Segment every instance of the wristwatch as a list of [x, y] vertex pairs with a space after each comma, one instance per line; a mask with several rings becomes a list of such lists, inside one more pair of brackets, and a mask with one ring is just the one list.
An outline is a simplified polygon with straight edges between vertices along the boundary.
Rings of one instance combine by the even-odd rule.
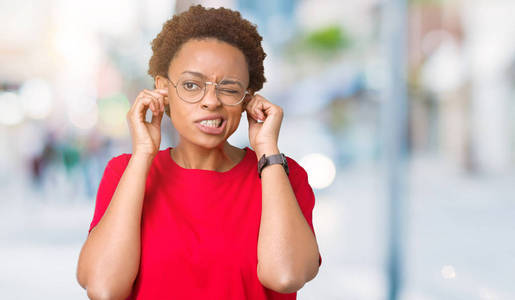
[[281, 164], [285, 170], [286, 174], [289, 175], [289, 171], [287, 162], [286, 157], [283, 153], [279, 153], [281, 154], [277, 154], [266, 156], [264, 153], [263, 156], [259, 159], [258, 166], [258, 174], [260, 179], [261, 177], [261, 173], [263, 169], [267, 166], [274, 164]]

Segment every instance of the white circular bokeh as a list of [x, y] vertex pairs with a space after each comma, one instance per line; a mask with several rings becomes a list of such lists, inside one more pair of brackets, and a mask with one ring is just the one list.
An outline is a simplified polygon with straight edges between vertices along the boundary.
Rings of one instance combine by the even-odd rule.
[[308, 174], [308, 180], [310, 185], [314, 188], [319, 189], [323, 189], [331, 185], [335, 178], [336, 174], [336, 170], [335, 165], [332, 160], [328, 157], [322, 154], [318, 153], [314, 153], [304, 156], [300, 161], [299, 159], [299, 164], [305, 169]]
[[50, 113], [52, 109], [52, 105], [53, 97], [51, 89], [49, 85], [45, 81], [38, 79], [33, 79], [24, 83], [20, 89], [20, 97], [24, 112], [29, 117], [35, 119], [45, 119]]

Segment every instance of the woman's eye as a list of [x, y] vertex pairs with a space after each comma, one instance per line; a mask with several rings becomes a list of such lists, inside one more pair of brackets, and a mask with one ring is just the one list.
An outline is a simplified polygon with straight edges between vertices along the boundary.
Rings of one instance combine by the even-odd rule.
[[236, 94], [240, 92], [236, 90], [226, 89], [222, 89], [218, 90], [222, 93], [227, 94]]
[[184, 84], [183, 82], [183, 87], [187, 90], [194, 90], [199, 88], [198, 84], [197, 84], [193, 82], [185, 82]]

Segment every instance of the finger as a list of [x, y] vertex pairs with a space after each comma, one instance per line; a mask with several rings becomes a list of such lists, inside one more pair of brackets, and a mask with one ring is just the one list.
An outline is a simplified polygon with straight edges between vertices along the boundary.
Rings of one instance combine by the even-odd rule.
[[152, 98], [153, 111], [153, 115], [158, 115], [160, 112], [160, 107], [159, 102], [156, 98]]
[[164, 96], [160, 94], [156, 93], [146, 90], [144, 90], [145, 95], [149, 96], [149, 97], [153, 98], [153, 111], [158, 112], [164, 109], [162, 102], [163, 103], [164, 101]]
[[165, 94], [159, 92], [147, 90], [144, 90], [144, 94], [145, 93], [151, 96], [158, 98], [164, 98]]
[[266, 103], [266, 99], [263, 98], [258, 95], [257, 94], [255, 99], [254, 110], [255, 112], [258, 116], [258, 118], [264, 120], [265, 116], [264, 112], [266, 108], [265, 109]]
[[168, 91], [170, 91], [166, 88], [161, 88], [163, 89], [155, 89], [151, 92], [158, 93], [164, 96], [168, 96]]
[[156, 111], [157, 113], [156, 108], [155, 99], [147, 95], [145, 95], [140, 98], [140, 106], [137, 110], [141, 115], [145, 116], [146, 113], [148, 109], [150, 109], [153, 115]]
[[162, 105], [163, 99], [161, 98], [157, 98], [153, 97], [153, 103], [156, 115], [160, 113], [162, 110]]
[[254, 102], [249, 102], [249, 103], [246, 108], [247, 112], [254, 120], [258, 120], [259, 118], [259, 114], [257, 110], [256, 101], [252, 101]]
[[163, 112], [160, 111], [160, 112], [152, 116], [151, 123], [152, 125], [158, 127], [156, 128], [160, 128], [161, 124], [161, 121], [163, 116]]
[[140, 106], [142, 99], [143, 98], [144, 98], [146, 94], [142, 91], [137, 95], [137, 96], [129, 111], [129, 113], [134, 113]]
[[258, 122], [248, 113], [246, 114], [249, 125], [250, 126], [255, 124]]
[[[164, 107], [168, 102], [167, 96], [167, 92], [160, 92], [145, 90], [145, 93], [157, 99], [158, 105], [156, 105], [156, 108], [160, 111], [164, 111]], [[156, 90], [159, 91], [163, 91], [161, 90]]]
[[265, 117], [262, 111], [257, 107], [256, 107], [254, 111], [255, 115], [256, 115], [256, 119], [259, 120], [264, 121]]
[[135, 103], [131, 112], [130, 113], [131, 115], [136, 117], [139, 120], [145, 120], [145, 115], [147, 110], [150, 106], [151, 102], [152, 101], [150, 97], [142, 96], [136, 99]]
[[151, 112], [152, 115], [155, 115], [156, 113], [155, 107], [154, 100], [153, 98], [149, 98], [150, 102], [149, 100], [149, 108]]
[[154, 96], [158, 101], [158, 108], [160, 111], [164, 111], [165, 105], [169, 104], [168, 103], [168, 96], [167, 91], [163, 93], [159, 93], [152, 91], [148, 91], [148, 94], [150, 94]]

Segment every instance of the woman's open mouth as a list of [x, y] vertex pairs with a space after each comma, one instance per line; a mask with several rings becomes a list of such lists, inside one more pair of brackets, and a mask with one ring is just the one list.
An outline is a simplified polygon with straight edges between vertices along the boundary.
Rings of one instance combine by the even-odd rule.
[[210, 134], [216, 134], [214, 135], [220, 134], [224, 131], [227, 121], [224, 119], [219, 119], [217, 120], [206, 120], [199, 122], [195, 123], [199, 129], [205, 133]]

